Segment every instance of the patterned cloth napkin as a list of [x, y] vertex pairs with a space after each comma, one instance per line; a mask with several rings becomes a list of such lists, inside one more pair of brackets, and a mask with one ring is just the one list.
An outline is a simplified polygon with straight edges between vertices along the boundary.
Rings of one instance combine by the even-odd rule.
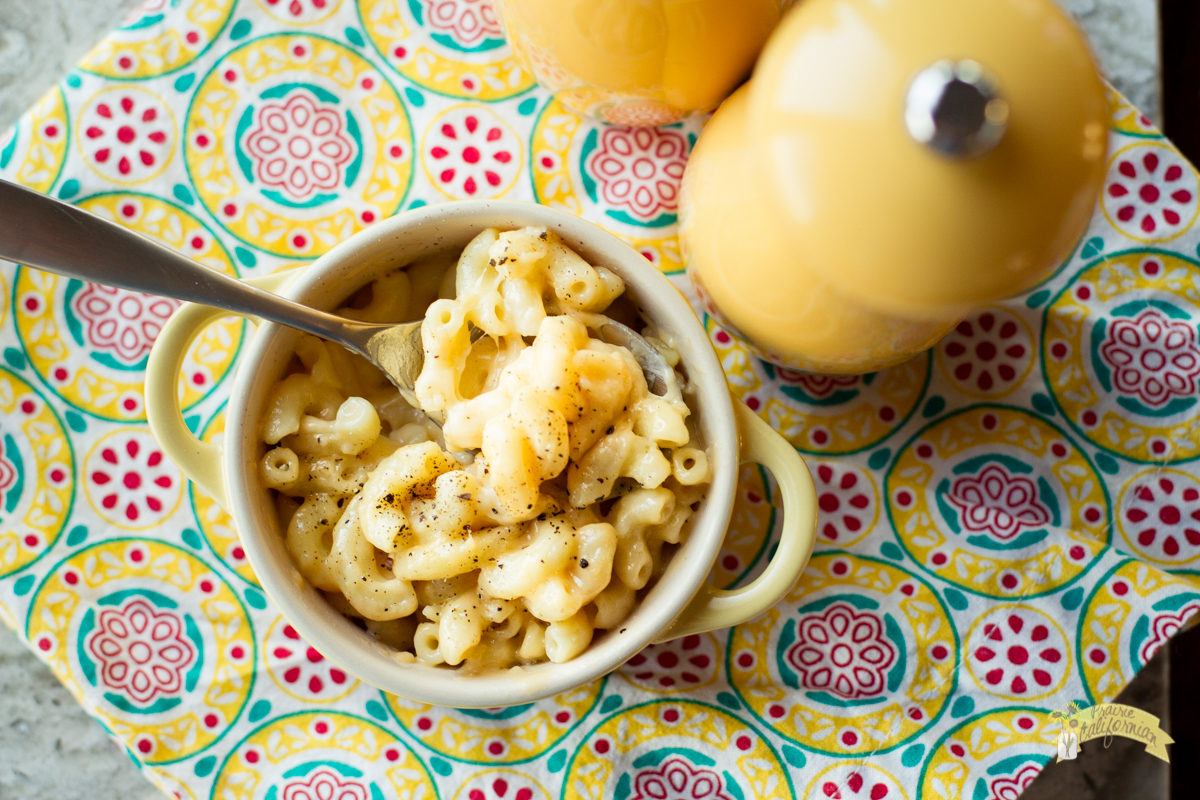
[[[650, 648], [609, 677], [536, 705], [475, 711], [437, 709], [380, 694], [308, 646], [260, 592], [228, 516], [166, 461], [144, 421], [143, 372], [152, 340], [178, 303], [1, 265], [0, 351], [0, 614], [160, 787], [179, 798], [294, 800], [619, 800], [817, 798], [1015, 798], [1050, 758], [1058, 728], [1050, 710], [1111, 699], [1200, 605], [1194, 573], [1200, 560], [1200, 378], [1197, 172], [1138, 113], [1114, 93], [1109, 174], [1089, 231], [1054, 276], [1025, 296], [976, 311], [932, 351], [903, 365], [858, 378], [780, 371], [753, 358], [710, 319], [706, 323], [735, 393], [804, 452], [820, 490], [820, 543], [799, 587], [760, 620]], [[0, 140], [2, 175], [120, 222], [231, 275], [259, 275], [310, 261], [353, 233], [401, 210], [463, 197], [535, 200], [578, 213], [623, 237], [686, 289], [675, 231], [677, 186], [700, 122], [637, 130], [585, 121], [544, 94], [512, 59], [487, 0], [153, 0], [132, 15]], [[220, 440], [231, 377], [250, 331], [238, 320], [214, 324], [192, 348], [179, 383], [189, 424], [208, 440]], [[774, 483], [759, 466], [743, 468], [733, 526], [714, 573], [719, 586], [746, 580], [769, 556], [780, 516]]]

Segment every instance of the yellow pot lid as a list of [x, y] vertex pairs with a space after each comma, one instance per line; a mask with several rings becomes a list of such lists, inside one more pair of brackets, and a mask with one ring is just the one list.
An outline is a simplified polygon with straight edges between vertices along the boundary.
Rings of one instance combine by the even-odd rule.
[[1081, 34], [1051, 0], [804, 0], [788, 15], [765, 49], [752, 82], [748, 127], [771, 200], [779, 205], [803, 268], [817, 270], [847, 296], [886, 312], [922, 316], [963, 309], [1018, 292], [1037, 282], [1067, 254], [1085, 228], [1101, 186], [1107, 138], [1107, 108], [1102, 84]]

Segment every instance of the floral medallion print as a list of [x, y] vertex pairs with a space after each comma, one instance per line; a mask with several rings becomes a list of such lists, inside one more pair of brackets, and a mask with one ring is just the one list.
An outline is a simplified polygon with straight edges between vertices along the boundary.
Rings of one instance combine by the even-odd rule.
[[457, 790], [454, 800], [549, 800], [549, 794], [536, 780], [527, 774], [507, 769], [495, 769], [477, 773]]
[[382, 60], [392, 69], [421, 88], [445, 97], [491, 101], [503, 100], [522, 94], [535, 85], [534, 77], [523, 68], [505, 43], [499, 17], [491, 0], [357, 0], [358, 14], [369, 40]]
[[332, 104], [325, 104], [308, 92], [299, 91], [288, 96], [285, 103], [265, 103], [259, 107], [256, 123], [247, 136], [245, 148], [254, 163], [255, 174], [260, 184], [281, 190], [291, 201], [304, 202], [317, 192], [335, 190], [343, 177], [343, 168], [357, 151], [354, 142], [344, 133], [342, 120]]
[[809, 784], [803, 796], [804, 800], [907, 800], [907, 795], [901, 783], [891, 774], [875, 765], [863, 761], [851, 760], [837, 763], [816, 776]]
[[127, 428], [115, 431], [102, 438], [88, 454], [84, 462], [86, 494], [90, 504], [99, 516], [109, 523], [128, 530], [139, 530], [154, 527], [173, 514], [182, 499], [183, 477], [178, 468], [166, 459], [158, 443], [150, 433], [143, 429]]
[[87, 344], [98, 351], [107, 351], [125, 364], [137, 364], [148, 354], [162, 327], [181, 303], [176, 300], [97, 284], [87, 283], [82, 291], [76, 293], [71, 303], [71, 310], [82, 323]]
[[513, 131], [504, 120], [482, 106], [464, 105], [451, 108], [437, 117], [427, 130], [422, 145], [422, 161], [428, 178], [438, 190], [451, 199], [490, 199], [502, 196], [512, 187], [523, 166], [523, 147]]
[[60, 176], [66, 160], [70, 135], [70, 123], [65, 99], [61, 89], [55, 88], [47, 94], [8, 131], [0, 134], [0, 170], [7, 179], [44, 193], [50, 191]]
[[407, 112], [395, 88], [374, 65], [350, 47], [317, 35], [276, 34], [246, 41], [223, 55], [200, 81], [186, 117], [183, 149], [186, 166], [201, 203], [224, 230], [247, 246], [267, 254], [287, 258], [315, 258], [362, 229], [397, 212], [409, 189], [412, 175], [413, 139]]
[[782, 369], [759, 359], [748, 347], [725, 330], [711, 317], [705, 316], [705, 323], [710, 339], [726, 373], [732, 392], [804, 453], [819, 456], [831, 456], [855, 454], [880, 444], [905, 423], [917, 409], [928, 385], [932, 360], [930, 355], [919, 356], [903, 364], [861, 376], [827, 376]]
[[727, 664], [733, 689], [758, 718], [782, 736], [803, 747], [839, 758], [891, 750], [918, 736], [940, 716], [954, 688], [958, 666], [958, 637], [939, 596], [923, 580], [885, 561], [834, 552], [814, 554], [799, 585], [761, 619], [736, 626], [730, 634]]
[[524, 762], [549, 752], [567, 737], [598, 704], [608, 679], [602, 679], [536, 703], [504, 708], [476, 709], [442, 709], [391, 695], [383, 695], [389, 710], [404, 729], [436, 753], [469, 763], [493, 765]]
[[985, 712], [963, 721], [932, 746], [930, 755], [923, 763], [917, 791], [921, 797], [949, 796], [982, 800], [1014, 800], [1051, 759], [1061, 727], [1060, 720], [1050, 718], [1048, 710], [1031, 707], [1008, 707]]
[[75, 486], [75, 459], [66, 428], [54, 409], [36, 389], [10, 370], [0, 367], [0, 578], [21, 570], [35, 562], [48, 552], [63, 532], [72, 511]]
[[160, 172], [172, 157], [176, 141], [176, 128], [171, 109], [157, 96], [141, 88], [122, 87], [103, 91], [95, 95], [79, 115], [76, 130], [76, 140], [87, 164], [106, 181], [118, 184], [133, 184], [145, 182]]
[[422, 0], [424, 19], [431, 30], [449, 36], [464, 50], [475, 47], [487, 40], [502, 39], [504, 34], [499, 22], [497, 14], [490, 0]]
[[[608, 126], [568, 109], [557, 96], [540, 109], [530, 141], [530, 170], [535, 198], [541, 203], [579, 215], [618, 236], [666, 274], [682, 272], [684, 265], [676, 235], [677, 188], [690, 148], [700, 129], [698, 121], [686, 121], [678, 129], [660, 130]], [[664, 160], [654, 153], [661, 148]]]
[[33, 594], [26, 632], [36, 652], [135, 757], [145, 764], [169, 764], [206, 750], [220, 740], [247, 704], [254, 681], [256, 648], [247, 612], [232, 589], [202, 561], [174, 546], [148, 540], [114, 539], [81, 549], [54, 567]]
[[[12, 296], [17, 333], [39, 378], [54, 393], [74, 409], [105, 420], [134, 422], [144, 420], [144, 371], [150, 347], [178, 302], [20, 268], [16, 274]], [[80, 207], [159, 242], [221, 273], [237, 276], [232, 257], [204, 223], [178, 205], [147, 195], [123, 192], [95, 195], [76, 202]], [[210, 324], [188, 349], [180, 382], [183, 408], [189, 411], [209, 395], [231, 371], [244, 335], [246, 322], [232, 317]]]
[[1129, 680], [1161, 647], [1169, 637], [1200, 610], [1200, 592], [1192, 582], [1177, 578], [1130, 559], [1109, 570], [1096, 585], [1080, 610], [1075, 648], [1087, 698], [1092, 703], [1111, 702]]
[[1080, 270], [1046, 308], [1042, 352], [1047, 385], [1065, 418], [1082, 436], [1113, 455], [1136, 462], [1184, 462], [1200, 456], [1200, 397], [1197, 382], [1200, 372], [1199, 297], [1187, 287], [1200, 276], [1200, 265], [1180, 255], [1141, 250], [1107, 255]]
[[802, 616], [796, 627], [796, 643], [783, 655], [797, 675], [799, 686], [804, 689], [831, 693], [845, 700], [854, 700], [877, 695], [884, 691], [888, 672], [900, 658], [897, 648], [885, 635], [883, 619], [870, 611], [858, 612], [848, 603], [836, 603], [823, 611]]
[[1200, 374], [1200, 349], [1197, 345], [1197, 332], [1194, 325], [1171, 319], [1155, 308], [1144, 309], [1135, 319], [1116, 319], [1108, 326], [1103, 343], [1099, 347], [1100, 357], [1112, 372], [1112, 382], [1121, 393], [1134, 396], [1147, 406], [1157, 409], [1164, 407], [1172, 398], [1191, 399], [1197, 392], [1197, 378]]
[[997, 398], [1009, 394], [1019, 386], [1030, 372], [1035, 356], [1034, 337], [1025, 321], [1007, 309], [991, 308], [976, 313], [959, 323], [936, 347], [936, 356], [941, 374], [958, 389], [968, 395], [986, 398]]
[[101, 610], [95, 619], [95, 627], [86, 639], [84, 646], [96, 665], [98, 678], [105, 690], [120, 694], [142, 706], [148, 705], [159, 695], [169, 698], [179, 694], [184, 685], [185, 674], [198, 659], [199, 651], [184, 635], [184, 620], [170, 609], [160, 611], [140, 597], [127, 601], [119, 607]]
[[336, 12], [341, 4], [341, 0], [257, 0], [258, 4], [275, 20], [290, 25], [313, 25], [326, 19]]
[[1055, 591], [1079, 578], [1109, 545], [1110, 504], [1103, 480], [1090, 460], [1061, 431], [1043, 419], [1021, 409], [985, 405], [968, 408], [929, 424], [904, 446], [889, 470], [884, 489], [890, 519], [902, 546], [923, 569], [967, 591], [991, 597], [1031, 596]]
[[617, 219], [653, 226], [675, 223], [679, 188], [686, 163], [689, 147], [683, 136], [673, 131], [655, 128], [605, 127], [594, 142], [591, 133], [584, 147], [583, 174], [592, 181], [595, 188], [588, 191], [594, 201], [602, 200], [607, 207], [607, 213]]
[[1066, 636], [1058, 625], [1048, 616], [1028, 606], [1006, 605], [992, 608], [974, 623], [966, 636], [967, 664], [977, 686], [985, 692], [1016, 701], [1039, 699], [1058, 691], [1072, 672], [1072, 660]]
[[1038, 497], [1038, 489], [1032, 481], [1025, 477], [1011, 473], [1008, 466], [1002, 463], [990, 463], [977, 473], [964, 475], [956, 479], [944, 496], [946, 501], [958, 511], [959, 522], [965, 530], [988, 535], [1001, 542], [1010, 541], [1024, 530], [1043, 527], [1052, 522], [1052, 512]]
[[99, 43], [82, 61], [80, 69], [105, 78], [120, 80], [142, 80], [182, 70], [206, 52], [223, 30], [232, 16], [236, 4], [219, 0], [183, 0], [176, 2], [149, 0], [128, 14], [120, 27]]
[[1200, 209], [1200, 182], [1193, 167], [1171, 147], [1160, 143], [1137, 143], [1122, 149], [1111, 156], [1100, 205], [1112, 226], [1131, 239], [1146, 242], [1163, 242], [1179, 236], [1193, 224]]
[[717, 679], [721, 657], [721, 649], [715, 637], [709, 633], [691, 635], [659, 644], [652, 644], [626, 662], [619, 670], [619, 674], [633, 685], [643, 690], [660, 693], [670, 693], [683, 692], [710, 685]]
[[809, 463], [817, 494], [819, 511], [818, 538], [819, 543], [842, 547], [846, 547], [860, 540], [873, 529], [879, 514], [878, 492], [870, 472], [861, 468], [837, 462], [821, 462], [810, 459]]
[[428, 800], [437, 796], [426, 766], [391, 732], [372, 721], [344, 713], [302, 712], [276, 718], [257, 727], [223, 757], [212, 781], [213, 796], [239, 799], [277, 795], [281, 800]]
[[320, 652], [303, 640], [293, 626], [280, 616], [269, 628], [262, 644], [262, 649], [267, 670], [278, 688], [290, 697], [309, 703], [328, 703], [346, 696], [358, 686], [359, 681], [339, 666], [327, 660]]
[[1140, 473], [1132, 478], [1121, 492], [1118, 507], [1117, 522], [1126, 546], [1140, 557], [1173, 570], [1194, 570], [1200, 554], [1200, 481], [1192, 474], [1170, 469], [1155, 469]]
[[625, 708], [594, 727], [569, 760], [562, 800], [613, 796], [644, 800], [675, 800], [682, 797], [709, 800], [783, 800], [794, 796], [791, 779], [771, 744], [754, 729], [725, 709], [688, 701], [660, 701]]

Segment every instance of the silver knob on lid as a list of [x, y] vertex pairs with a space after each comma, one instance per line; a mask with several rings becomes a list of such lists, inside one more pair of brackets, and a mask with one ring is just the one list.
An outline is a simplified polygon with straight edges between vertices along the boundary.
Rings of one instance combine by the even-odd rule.
[[962, 159], [978, 157], [990, 152], [1000, 141], [1006, 130], [1009, 114], [1008, 104], [1000, 95], [997, 84], [978, 62], [970, 60], [941, 60], [918, 73], [909, 86], [905, 104], [905, 121], [908, 132], [914, 140], [945, 156]]

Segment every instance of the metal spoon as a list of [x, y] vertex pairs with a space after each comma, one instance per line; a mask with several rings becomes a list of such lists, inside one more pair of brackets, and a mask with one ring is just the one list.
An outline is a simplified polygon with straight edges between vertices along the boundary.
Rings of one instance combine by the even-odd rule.
[[[6, 181], [0, 181], [0, 258], [80, 280], [197, 303], [276, 322], [333, 341], [366, 358], [383, 371], [410, 405], [419, 408], [413, 389], [424, 362], [420, 320], [401, 324], [360, 322], [309, 308], [212, 270], [162, 244], [83, 210]], [[666, 386], [662, 377], [670, 368], [650, 343], [622, 325], [631, 351], [646, 373], [649, 386]], [[472, 341], [481, 334], [475, 330]]]

